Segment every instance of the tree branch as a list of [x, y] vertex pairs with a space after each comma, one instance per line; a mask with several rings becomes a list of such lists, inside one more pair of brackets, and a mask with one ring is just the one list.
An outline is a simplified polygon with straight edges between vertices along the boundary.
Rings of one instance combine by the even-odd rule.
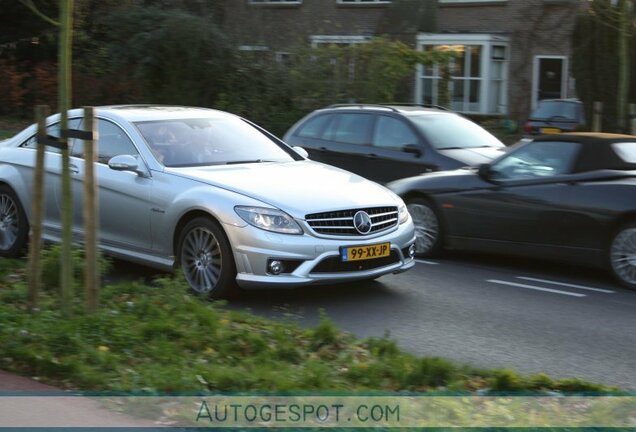
[[32, 0], [19, 0], [20, 2], [21, 3], [45, 21], [55, 26], [59, 26], [60, 24], [40, 11], [33, 2]]

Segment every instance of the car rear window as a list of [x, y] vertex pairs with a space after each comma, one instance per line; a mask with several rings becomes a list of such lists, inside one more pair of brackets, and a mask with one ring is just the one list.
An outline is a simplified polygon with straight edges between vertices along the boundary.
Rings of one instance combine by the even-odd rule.
[[613, 143], [612, 146], [616, 154], [624, 161], [628, 163], [636, 163], [636, 142], [623, 142], [619, 143]]
[[538, 120], [554, 120], [558, 119], [569, 120], [578, 120], [580, 108], [578, 103], [561, 101], [545, 101], [540, 103], [530, 117], [531, 119]]

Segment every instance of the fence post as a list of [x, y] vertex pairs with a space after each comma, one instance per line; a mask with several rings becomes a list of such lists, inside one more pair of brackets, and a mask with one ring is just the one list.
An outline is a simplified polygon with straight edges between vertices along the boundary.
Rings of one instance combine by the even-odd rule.
[[594, 102], [593, 107], [593, 116], [592, 131], [596, 132], [600, 132], [602, 129], [602, 119], [603, 103], [601, 102]]
[[46, 119], [49, 114], [49, 107], [44, 105], [37, 105], [35, 112], [37, 126], [36, 157], [33, 181], [32, 215], [29, 245], [28, 266], [28, 289], [27, 300], [28, 308], [32, 311], [37, 308], [42, 275], [41, 262], [40, 257], [42, 241], [42, 226], [43, 216], [45, 157], [45, 139], [47, 135], [46, 124]]
[[96, 158], [95, 146], [96, 132], [96, 125], [93, 107], [84, 107], [84, 115], [85, 129], [88, 134], [84, 142], [84, 157], [85, 167], [83, 187], [84, 195], [84, 201], [83, 214], [85, 237], [85, 278], [84, 282], [86, 298], [86, 303], [85, 307], [87, 312], [93, 312], [97, 310], [99, 301], [100, 281], [98, 265], [97, 246], [97, 232], [98, 222], [97, 199], [97, 187], [94, 173], [94, 169]]
[[636, 135], [636, 104], [633, 103], [629, 105], [629, 122], [630, 132], [632, 135]]

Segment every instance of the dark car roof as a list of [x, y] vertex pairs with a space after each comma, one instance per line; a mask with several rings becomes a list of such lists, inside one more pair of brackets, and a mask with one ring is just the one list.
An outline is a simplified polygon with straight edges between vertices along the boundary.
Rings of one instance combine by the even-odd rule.
[[625, 161], [619, 157], [612, 146], [613, 143], [628, 142], [636, 142], [636, 136], [619, 134], [591, 132], [582, 132], [578, 133], [569, 133], [554, 135], [549, 135], [538, 137], [533, 141], [575, 142], [582, 144], [581, 152], [573, 170], [575, 172], [581, 172], [602, 169], [631, 170], [636, 169], [636, 163], [630, 163]]
[[553, 99], [543, 99], [538, 103], [548, 102], [573, 103], [582, 104], [582, 103], [579, 99], [565, 98], [555, 98]]

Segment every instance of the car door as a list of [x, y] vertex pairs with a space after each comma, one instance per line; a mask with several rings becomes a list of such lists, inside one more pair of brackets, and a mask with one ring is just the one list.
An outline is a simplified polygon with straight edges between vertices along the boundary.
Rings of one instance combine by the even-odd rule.
[[318, 153], [315, 160], [347, 170], [363, 176], [369, 174], [366, 168], [367, 159], [370, 149], [371, 128], [374, 116], [370, 113], [363, 113], [339, 112], [334, 114], [332, 119], [325, 126], [317, 140], [317, 144], [314, 148]]
[[416, 175], [433, 170], [433, 165], [426, 159], [422, 142], [412, 127], [401, 118], [381, 114], [376, 116], [373, 128], [372, 147], [367, 157], [367, 162], [365, 170], [367, 177], [380, 182], [386, 182]]
[[[45, 171], [44, 178], [44, 214], [43, 223], [44, 233], [58, 238], [61, 234], [61, 195], [62, 161], [62, 154], [59, 148], [46, 145], [45, 150], [44, 167]], [[47, 127], [47, 135], [56, 138], [60, 138], [60, 126], [59, 122], [55, 122]], [[23, 148], [36, 150], [37, 144], [37, 137], [33, 135], [19, 146]], [[24, 178], [27, 179], [29, 186], [32, 187], [33, 171], [32, 165], [29, 165], [29, 172], [24, 174]], [[81, 120], [80, 118], [69, 119], [69, 128], [74, 129], [79, 127]], [[72, 146], [75, 140], [69, 138], [69, 146]]]
[[459, 210], [447, 212], [451, 218], [450, 223], [455, 229], [455, 234], [461, 237], [533, 244], [562, 245], [572, 233], [568, 223], [568, 212], [567, 205], [569, 190], [570, 172], [579, 149], [578, 143], [531, 142], [494, 163], [491, 167], [488, 178], [490, 182], [487, 187], [466, 191], [444, 201], [444, 205]]
[[300, 145], [308, 151], [310, 159], [341, 168], [371, 179], [376, 180], [374, 171], [368, 168], [368, 159], [376, 157], [371, 146], [371, 135], [375, 114], [369, 113], [351, 112], [347, 111], [321, 114], [309, 119], [286, 140], [292, 145]]
[[[150, 214], [151, 205], [150, 198], [152, 179], [129, 171], [118, 171], [108, 168], [108, 162], [114, 155], [127, 154], [137, 157], [143, 165], [138, 151], [130, 138], [121, 127], [106, 119], [97, 119], [99, 139], [96, 146], [97, 158], [95, 173], [98, 189], [99, 238], [101, 244], [112, 247], [148, 251], [151, 247]], [[73, 182], [74, 214], [74, 231], [81, 236], [83, 232], [83, 184], [85, 171], [84, 150], [84, 142], [78, 140], [71, 150], [71, 166]]]

